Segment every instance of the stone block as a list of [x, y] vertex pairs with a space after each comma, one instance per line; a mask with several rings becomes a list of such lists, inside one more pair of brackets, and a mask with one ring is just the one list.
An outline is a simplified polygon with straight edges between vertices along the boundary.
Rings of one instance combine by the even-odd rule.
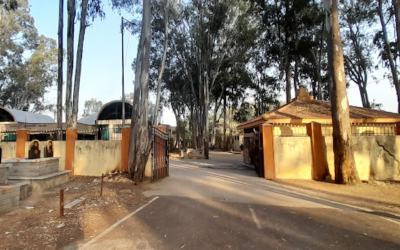
[[9, 204], [6, 204], [2, 206], [0, 206], [0, 213], [3, 213], [8, 211], [12, 209], [13, 208], [12, 203], [7, 203]]
[[8, 182], [9, 171], [9, 167], [6, 167], [0, 166], [0, 185], [6, 185]]

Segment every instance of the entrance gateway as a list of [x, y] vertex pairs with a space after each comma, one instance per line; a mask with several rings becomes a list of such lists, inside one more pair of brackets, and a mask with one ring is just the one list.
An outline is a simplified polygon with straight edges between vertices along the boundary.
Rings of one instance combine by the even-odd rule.
[[244, 160], [246, 164], [249, 164], [254, 166], [257, 173], [259, 177], [264, 177], [263, 159], [262, 150], [262, 143], [261, 139], [263, 138], [259, 135], [261, 135], [259, 131], [253, 130], [253, 132], [251, 133], [245, 133], [244, 136]]
[[151, 155], [152, 156], [151, 163], [151, 181], [153, 182], [163, 178], [169, 175], [169, 154], [168, 150], [169, 144], [169, 138], [168, 134], [163, 132], [157, 128], [153, 126], [153, 143]]

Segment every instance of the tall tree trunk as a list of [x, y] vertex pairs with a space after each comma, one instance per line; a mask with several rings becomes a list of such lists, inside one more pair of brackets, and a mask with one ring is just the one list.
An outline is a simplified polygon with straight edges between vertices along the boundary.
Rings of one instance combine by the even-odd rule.
[[141, 34], [138, 48], [135, 72], [135, 83], [134, 98], [132, 112], [130, 143], [128, 167], [129, 171], [129, 177], [138, 183], [143, 180], [146, 164], [150, 153], [151, 145], [151, 125], [148, 120], [148, 94], [149, 88], [148, 84], [149, 74], [149, 61], [150, 53], [151, 31], [151, 11], [150, 0], [143, 0], [143, 13]]
[[[383, 34], [383, 38], [384, 40], [386, 53], [387, 53], [391, 71], [393, 79], [393, 83], [395, 87], [397, 96], [398, 106], [398, 113], [400, 113], [400, 89], [399, 80], [396, 67], [394, 61], [394, 57], [391, 51], [390, 46], [391, 48], [388, 38], [386, 27], [386, 21], [385, 23], [382, 7], [382, 0], [379, 0], [379, 6], [378, 11]], [[396, 19], [396, 23], [397, 25], [397, 21]]]
[[230, 113], [230, 122], [229, 126], [230, 130], [230, 151], [231, 151], [235, 150], [233, 148], [234, 141], [233, 140], [233, 130], [232, 126], [233, 120], [233, 109], [231, 104]]
[[321, 68], [322, 68], [321, 66], [323, 46], [324, 34], [325, 20], [324, 18], [321, 28], [321, 35], [319, 43], [320, 43], [320, 48], [319, 53], [318, 64], [318, 99], [321, 100], [322, 100], [322, 85]]
[[399, 52], [400, 50], [400, 0], [393, 0], [394, 10], [395, 8], [395, 14], [396, 27], [397, 39], [397, 47]]
[[223, 151], [227, 150], [226, 149], [226, 94], [224, 97], [223, 109], [224, 107], [224, 121], [223, 136]]
[[161, 86], [162, 78], [164, 70], [166, 57], [168, 44], [168, 35], [169, 7], [169, 0], [165, 0], [166, 2], [165, 11], [165, 15], [164, 19], [165, 23], [165, 28], [164, 35], [165, 33], [164, 49], [162, 58], [161, 67], [158, 78], [157, 88], [157, 92], [156, 103], [153, 116], [153, 123], [156, 127], [158, 118], [158, 112], [160, 104]]
[[216, 130], [217, 113], [218, 111], [218, 102], [216, 99], [215, 104], [214, 113], [212, 126], [210, 127], [212, 127], [211, 142], [211, 149], [214, 149], [215, 147]]
[[286, 89], [286, 103], [290, 103], [292, 98], [291, 97], [291, 82], [292, 78], [291, 73], [292, 75], [291, 69], [289, 51], [289, 33], [288, 29], [289, 21], [289, 0], [285, 0], [285, 48], [286, 52], [285, 59], [285, 69]]
[[204, 154], [206, 159], [209, 159], [209, 139], [210, 141], [209, 134], [209, 121], [208, 117], [209, 105], [209, 81], [208, 77], [205, 77], [206, 79], [204, 87], [205, 89], [205, 94], [204, 99], [205, 97], [205, 101], [204, 106], [205, 104], [204, 111], [205, 126], [204, 138]]
[[68, 14], [67, 37], [67, 71], [66, 92], [66, 96], [65, 113], [66, 117], [67, 127], [71, 126], [70, 120], [71, 110], [71, 105], [72, 85], [72, 81], [74, 62], [74, 33], [75, 7], [75, 0], [68, 0]]
[[176, 119], [176, 125], [177, 123], [176, 130], [176, 135], [177, 145], [178, 153], [179, 155], [181, 151], [180, 136], [180, 121], [179, 116], [175, 112], [174, 110], [174, 114]]
[[295, 21], [295, 57], [295, 61], [294, 78], [294, 90], [296, 94], [299, 85], [298, 72], [299, 57], [298, 54], [298, 47], [299, 41], [298, 36], [297, 21], [296, 12], [294, 13]]
[[58, 71], [57, 92], [57, 130], [58, 128], [57, 135], [58, 139], [60, 142], [63, 138], [62, 139], [63, 134], [61, 130], [62, 128], [62, 110], [63, 106], [62, 103], [63, 81], [63, 55], [64, 57], [63, 50], [63, 15], [64, 13], [63, 8], [64, 4], [64, 0], [59, 0], [59, 13], [58, 34]]
[[191, 106], [190, 113], [190, 117], [191, 131], [192, 135], [191, 148], [195, 148], [195, 135], [196, 137], [195, 131], [195, 127], [194, 116], [193, 112], [194, 114], [193, 106]]
[[353, 147], [351, 141], [351, 130], [349, 114], [349, 107], [346, 90], [346, 80], [344, 68], [344, 61], [340, 33], [338, 11], [338, 0], [332, 0], [332, 5], [326, 4], [330, 0], [325, 0], [327, 11], [331, 16], [330, 23], [328, 32], [330, 32], [330, 35], [328, 39], [332, 39], [332, 49], [333, 61], [328, 62], [332, 65], [331, 69], [333, 69], [332, 76], [333, 85], [332, 94], [332, 106], [333, 143], [335, 168], [335, 179], [336, 183], [345, 184], [351, 184], [360, 182], [354, 159]]
[[186, 128], [185, 124], [186, 124], [185, 120], [183, 120], [183, 133], [182, 131], [183, 144], [182, 146], [184, 151], [186, 151]]
[[292, 75], [289, 58], [289, 52], [287, 52], [286, 57], [285, 67], [286, 81], [286, 103], [290, 103], [292, 99], [291, 96], [291, 83]]
[[73, 100], [73, 104], [71, 122], [69, 125], [76, 129], [77, 126], [77, 120], [79, 100], [79, 96], [80, 84], [82, 64], [83, 49], [84, 41], [86, 26], [86, 20], [87, 12], [88, 0], [82, 0], [82, 4], [80, 26], [80, 31], [79, 35], [77, 53], [75, 73], [74, 86]]

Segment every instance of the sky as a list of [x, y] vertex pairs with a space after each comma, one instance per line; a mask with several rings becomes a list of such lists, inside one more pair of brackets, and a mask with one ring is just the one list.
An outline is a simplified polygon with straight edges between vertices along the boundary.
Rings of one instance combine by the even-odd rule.
[[[117, 11], [112, 10], [107, 1], [105, 1], [104, 8], [106, 15], [104, 20], [96, 19], [91, 26], [86, 29], [83, 52], [82, 69], [79, 102], [79, 114], [82, 115], [85, 101], [94, 98], [103, 102], [103, 104], [121, 98], [122, 94], [122, 81], [121, 34], [120, 29], [121, 21], [121, 17]], [[39, 33], [51, 38], [58, 40], [58, 1], [30, 0], [30, 11], [35, 20], [35, 25]], [[136, 55], [138, 43], [138, 39], [127, 32], [124, 33], [125, 81], [125, 93], [133, 92], [133, 86], [134, 74], [131, 65]], [[57, 103], [57, 86], [53, 86], [50, 91], [45, 96], [45, 100], [49, 103]], [[164, 117], [162, 121], [168, 124], [175, 125], [175, 119], [172, 112], [164, 108]], [[67, 17], [65, 13], [64, 18], [64, 49], [66, 49], [66, 41]], [[79, 33], [79, 22], [75, 26], [75, 51], [77, 46], [77, 40]], [[126, 13], [122, 13], [123, 17], [129, 20], [133, 17]], [[66, 78], [66, 60], [64, 60], [64, 82]], [[63, 104], [65, 101], [65, 84], [64, 87], [64, 97]], [[63, 11], [66, 12], [66, 4]], [[53, 117], [53, 114], [48, 114]]]
[[[95, 98], [105, 103], [121, 98], [122, 94], [121, 81], [122, 74], [121, 63], [121, 37], [120, 28], [121, 18], [118, 12], [112, 10], [107, 1], [105, 1], [104, 9], [106, 16], [104, 20], [96, 19], [91, 26], [87, 28], [85, 37], [84, 46], [79, 104], [79, 115], [83, 113], [84, 104], [85, 100]], [[35, 20], [35, 25], [39, 33], [51, 38], [57, 40], [58, 24], [58, 1], [30, 0], [31, 10], [31, 14]], [[382, 73], [378, 73], [378, 77], [379, 81], [369, 83], [367, 88], [370, 100], [382, 104], [382, 109], [391, 112], [397, 112], [396, 90], [389, 83], [387, 79], [383, 79]], [[136, 56], [138, 41], [137, 37], [133, 37], [129, 32], [125, 32], [124, 42], [125, 58], [125, 93], [133, 92], [133, 85], [134, 73], [131, 67], [131, 64]], [[350, 105], [357, 106], [362, 106], [361, 100], [358, 87], [352, 83], [347, 91]], [[168, 124], [175, 126], [176, 122], [172, 111], [165, 107], [162, 122]], [[55, 104], [57, 101], [57, 87], [53, 86], [50, 91], [45, 96], [46, 102]], [[64, 20], [64, 47], [66, 50], [66, 27], [67, 18], [65, 15]], [[79, 34], [79, 22], [75, 28], [75, 35], [76, 41]], [[122, 13], [123, 17], [129, 20], [133, 17], [126, 13]], [[285, 94], [281, 93], [280, 100], [285, 101]], [[64, 80], [66, 71], [64, 67]], [[66, 12], [66, 5], [63, 10]], [[64, 66], [67, 65], [64, 59]]]

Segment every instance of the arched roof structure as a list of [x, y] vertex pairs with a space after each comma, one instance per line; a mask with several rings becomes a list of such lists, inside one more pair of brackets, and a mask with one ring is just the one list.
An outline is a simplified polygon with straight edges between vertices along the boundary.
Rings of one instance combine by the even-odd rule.
[[[112, 101], [103, 105], [101, 109], [98, 113], [96, 120], [118, 120], [122, 119], [122, 101], [120, 100], [115, 100], [117, 101]], [[133, 104], [129, 102], [125, 102], [125, 119], [131, 119]]]
[[55, 123], [54, 118], [53, 120], [50, 116], [39, 114], [19, 110], [4, 108], [6, 107], [0, 107], [0, 122], [6, 122], [27, 123]]

